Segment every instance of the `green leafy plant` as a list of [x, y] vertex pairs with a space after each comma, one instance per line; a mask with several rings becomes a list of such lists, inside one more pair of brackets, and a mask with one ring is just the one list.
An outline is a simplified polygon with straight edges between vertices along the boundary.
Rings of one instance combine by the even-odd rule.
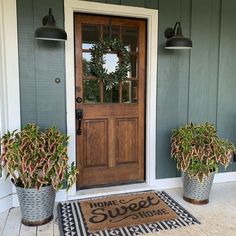
[[184, 127], [177, 128], [172, 131], [171, 144], [171, 156], [176, 160], [177, 164], [177, 168], [183, 172], [187, 173], [190, 177], [197, 176], [198, 180], [202, 183], [204, 176], [208, 176], [212, 172], [217, 172], [219, 164], [223, 165], [226, 168], [229, 164], [233, 154], [235, 150], [235, 146], [230, 142], [217, 136], [217, 132], [215, 126], [209, 123], [199, 124], [200, 125], [189, 124]]
[[[130, 70], [131, 70], [130, 55], [128, 51], [124, 45], [123, 45], [122, 41], [117, 38], [113, 38], [115, 39], [108, 39], [102, 40], [93, 45], [90, 50], [91, 54], [91, 58], [90, 63], [91, 74], [97, 77], [99, 81], [101, 81], [104, 83], [106, 90], [111, 90], [114, 86], [127, 79], [127, 75]], [[114, 72], [112, 72], [108, 73], [108, 70], [103, 66], [106, 62], [104, 58], [104, 55], [111, 52], [116, 53], [119, 60], [116, 67]]]
[[0, 166], [5, 167], [7, 172], [7, 176], [11, 176], [12, 180], [16, 186], [27, 188], [35, 188], [39, 189], [43, 186], [52, 184], [53, 188], [57, 190], [63, 187], [63, 182], [67, 184], [67, 190], [71, 187], [76, 180], [77, 170], [73, 162], [69, 167], [68, 163], [67, 146], [69, 137], [61, 133], [54, 127], [49, 128], [43, 131], [42, 132], [36, 124], [28, 124], [20, 131], [7, 132], [0, 140], [2, 147], [2, 153], [0, 157]]

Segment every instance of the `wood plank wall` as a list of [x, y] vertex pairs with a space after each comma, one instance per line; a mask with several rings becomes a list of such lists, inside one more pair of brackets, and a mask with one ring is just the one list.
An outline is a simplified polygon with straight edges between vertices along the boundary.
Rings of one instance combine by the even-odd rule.
[[[34, 32], [37, 27], [42, 26], [42, 18], [48, 14], [49, 7], [51, 7], [58, 26], [63, 28], [64, 16], [64, 8], [62, 0], [17, 0], [18, 16], [19, 48], [20, 83], [21, 95], [21, 115], [22, 125], [23, 125], [29, 122], [35, 122], [44, 128], [50, 126], [55, 126], [65, 133], [66, 129], [66, 111], [65, 88], [65, 56], [64, 43], [49, 41], [34, 40]], [[55, 78], [60, 78], [61, 80], [60, 84], [55, 83]]]
[[[220, 135], [236, 143], [236, 65], [235, 61], [236, 49], [236, 32], [235, 28], [236, 16], [236, 0], [120, 0], [90, 0], [94, 2], [100, 2], [114, 4], [135, 6], [155, 9], [159, 9], [159, 34], [157, 106], [157, 163], [156, 172], [157, 178], [167, 178], [179, 176], [174, 162], [170, 157], [170, 138], [172, 129], [188, 122], [203, 122], [208, 121], [216, 124]], [[66, 131], [65, 102], [65, 92], [64, 45], [44, 42], [36, 42], [33, 38], [34, 29], [41, 24], [41, 19], [47, 12], [49, 7], [52, 7], [58, 25], [63, 26], [63, 0], [18, 0], [18, 18], [19, 42], [21, 93], [22, 123], [35, 122], [42, 126], [57, 125], [61, 130]], [[182, 23], [183, 34], [193, 40], [193, 48], [191, 52], [187, 51], [165, 50], [164, 45], [165, 41], [164, 32], [167, 27], [172, 27], [179, 19]], [[236, 163], [232, 163], [227, 171], [236, 171]], [[58, 84], [53, 83], [56, 77], [62, 78], [62, 82]]]
[[[223, 0], [222, 3], [220, 35], [219, 60], [219, 70], [218, 85], [217, 120], [218, 130], [220, 135], [229, 139], [236, 143], [236, 43], [236, 30], [235, 26], [236, 18], [236, 0]], [[228, 171], [236, 171], [236, 163], [234, 162], [228, 169]]]

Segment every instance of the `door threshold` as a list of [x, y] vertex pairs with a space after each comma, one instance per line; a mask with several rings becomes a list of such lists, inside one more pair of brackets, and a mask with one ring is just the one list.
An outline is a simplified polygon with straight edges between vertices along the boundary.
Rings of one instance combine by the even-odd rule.
[[106, 196], [108, 195], [125, 193], [134, 192], [144, 191], [151, 190], [156, 190], [155, 187], [151, 186], [146, 183], [141, 183], [137, 184], [132, 184], [122, 185], [110, 187], [104, 187], [89, 189], [78, 190], [75, 195], [69, 196], [68, 195], [68, 200], [72, 200], [89, 198], [96, 197]]

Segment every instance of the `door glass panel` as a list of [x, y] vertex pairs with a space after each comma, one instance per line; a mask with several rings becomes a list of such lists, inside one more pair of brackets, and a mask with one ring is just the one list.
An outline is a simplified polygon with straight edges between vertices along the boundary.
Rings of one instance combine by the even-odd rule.
[[137, 72], [138, 64], [137, 55], [135, 54], [131, 54], [130, 57], [131, 67], [131, 71], [128, 72], [128, 77], [131, 78], [137, 78]]
[[98, 80], [83, 80], [83, 99], [84, 103], [99, 103], [100, 101], [100, 92], [99, 94], [100, 89], [98, 88], [100, 88]]
[[119, 101], [119, 85], [115, 85], [111, 90], [106, 90], [104, 85], [104, 103], [118, 103]]
[[83, 24], [82, 27], [82, 49], [90, 49], [94, 44], [95, 43], [99, 41], [101, 33], [101, 29], [100, 25]]
[[116, 53], [106, 53], [108, 54], [104, 54], [103, 57], [105, 64], [103, 66], [104, 69], [107, 69], [107, 73], [115, 72], [116, 70], [116, 66], [117, 68], [119, 58], [118, 57]]
[[137, 90], [138, 92], [138, 81], [126, 81], [122, 83], [122, 102], [125, 103], [137, 103], [138, 101]]
[[90, 67], [89, 64], [91, 57], [91, 53], [87, 52], [83, 52], [82, 55], [82, 61], [83, 75], [87, 76], [91, 75]]
[[[123, 42], [127, 50], [130, 52], [131, 70], [127, 75], [128, 78], [134, 78], [138, 79], [138, 42], [139, 32], [138, 27], [123, 27], [112, 25], [82, 24], [82, 68], [84, 76], [91, 76], [91, 71], [89, 65], [91, 58], [91, 54], [88, 50], [97, 42], [100, 40], [101, 34], [101, 27], [102, 29], [102, 38], [105, 39], [111, 37], [111, 39], [118, 38], [121, 36]], [[104, 103], [119, 103], [121, 99], [121, 103], [137, 103], [138, 99], [138, 81], [134, 80], [128, 80], [122, 83], [122, 99], [120, 98], [119, 85], [114, 86], [111, 90], [106, 90], [104, 86], [102, 99]], [[98, 80], [85, 79], [83, 82], [83, 99], [84, 103], [101, 103], [100, 85]], [[118, 64], [119, 59], [116, 53], [112, 52], [102, 55], [105, 62], [103, 66], [107, 70], [107, 74], [115, 71]]]
[[[111, 39], [118, 38], [119, 38], [120, 34], [120, 27], [118, 26], [111, 26], [111, 36], [110, 34]], [[109, 38], [109, 26], [107, 25], [103, 25], [103, 39], [105, 39]]]
[[122, 27], [122, 40], [125, 46], [129, 52], [138, 52], [138, 28], [136, 27]]

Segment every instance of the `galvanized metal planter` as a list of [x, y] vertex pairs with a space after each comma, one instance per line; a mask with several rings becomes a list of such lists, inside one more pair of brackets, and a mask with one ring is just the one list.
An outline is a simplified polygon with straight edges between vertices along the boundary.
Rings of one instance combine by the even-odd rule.
[[202, 183], [199, 182], [197, 178], [198, 177], [189, 177], [187, 174], [183, 173], [183, 188], [184, 190], [183, 199], [188, 202], [195, 204], [207, 204], [209, 201], [209, 197], [212, 186], [213, 181], [215, 173], [216, 172], [212, 172], [208, 177], [204, 177], [204, 179]]
[[26, 188], [16, 187], [17, 192], [22, 216], [22, 222], [24, 225], [31, 226], [35, 226], [45, 224], [52, 220], [53, 218], [53, 212], [55, 200], [55, 191], [52, 186], [45, 186], [47, 187], [43, 187], [38, 191], [37, 189], [33, 188]]

